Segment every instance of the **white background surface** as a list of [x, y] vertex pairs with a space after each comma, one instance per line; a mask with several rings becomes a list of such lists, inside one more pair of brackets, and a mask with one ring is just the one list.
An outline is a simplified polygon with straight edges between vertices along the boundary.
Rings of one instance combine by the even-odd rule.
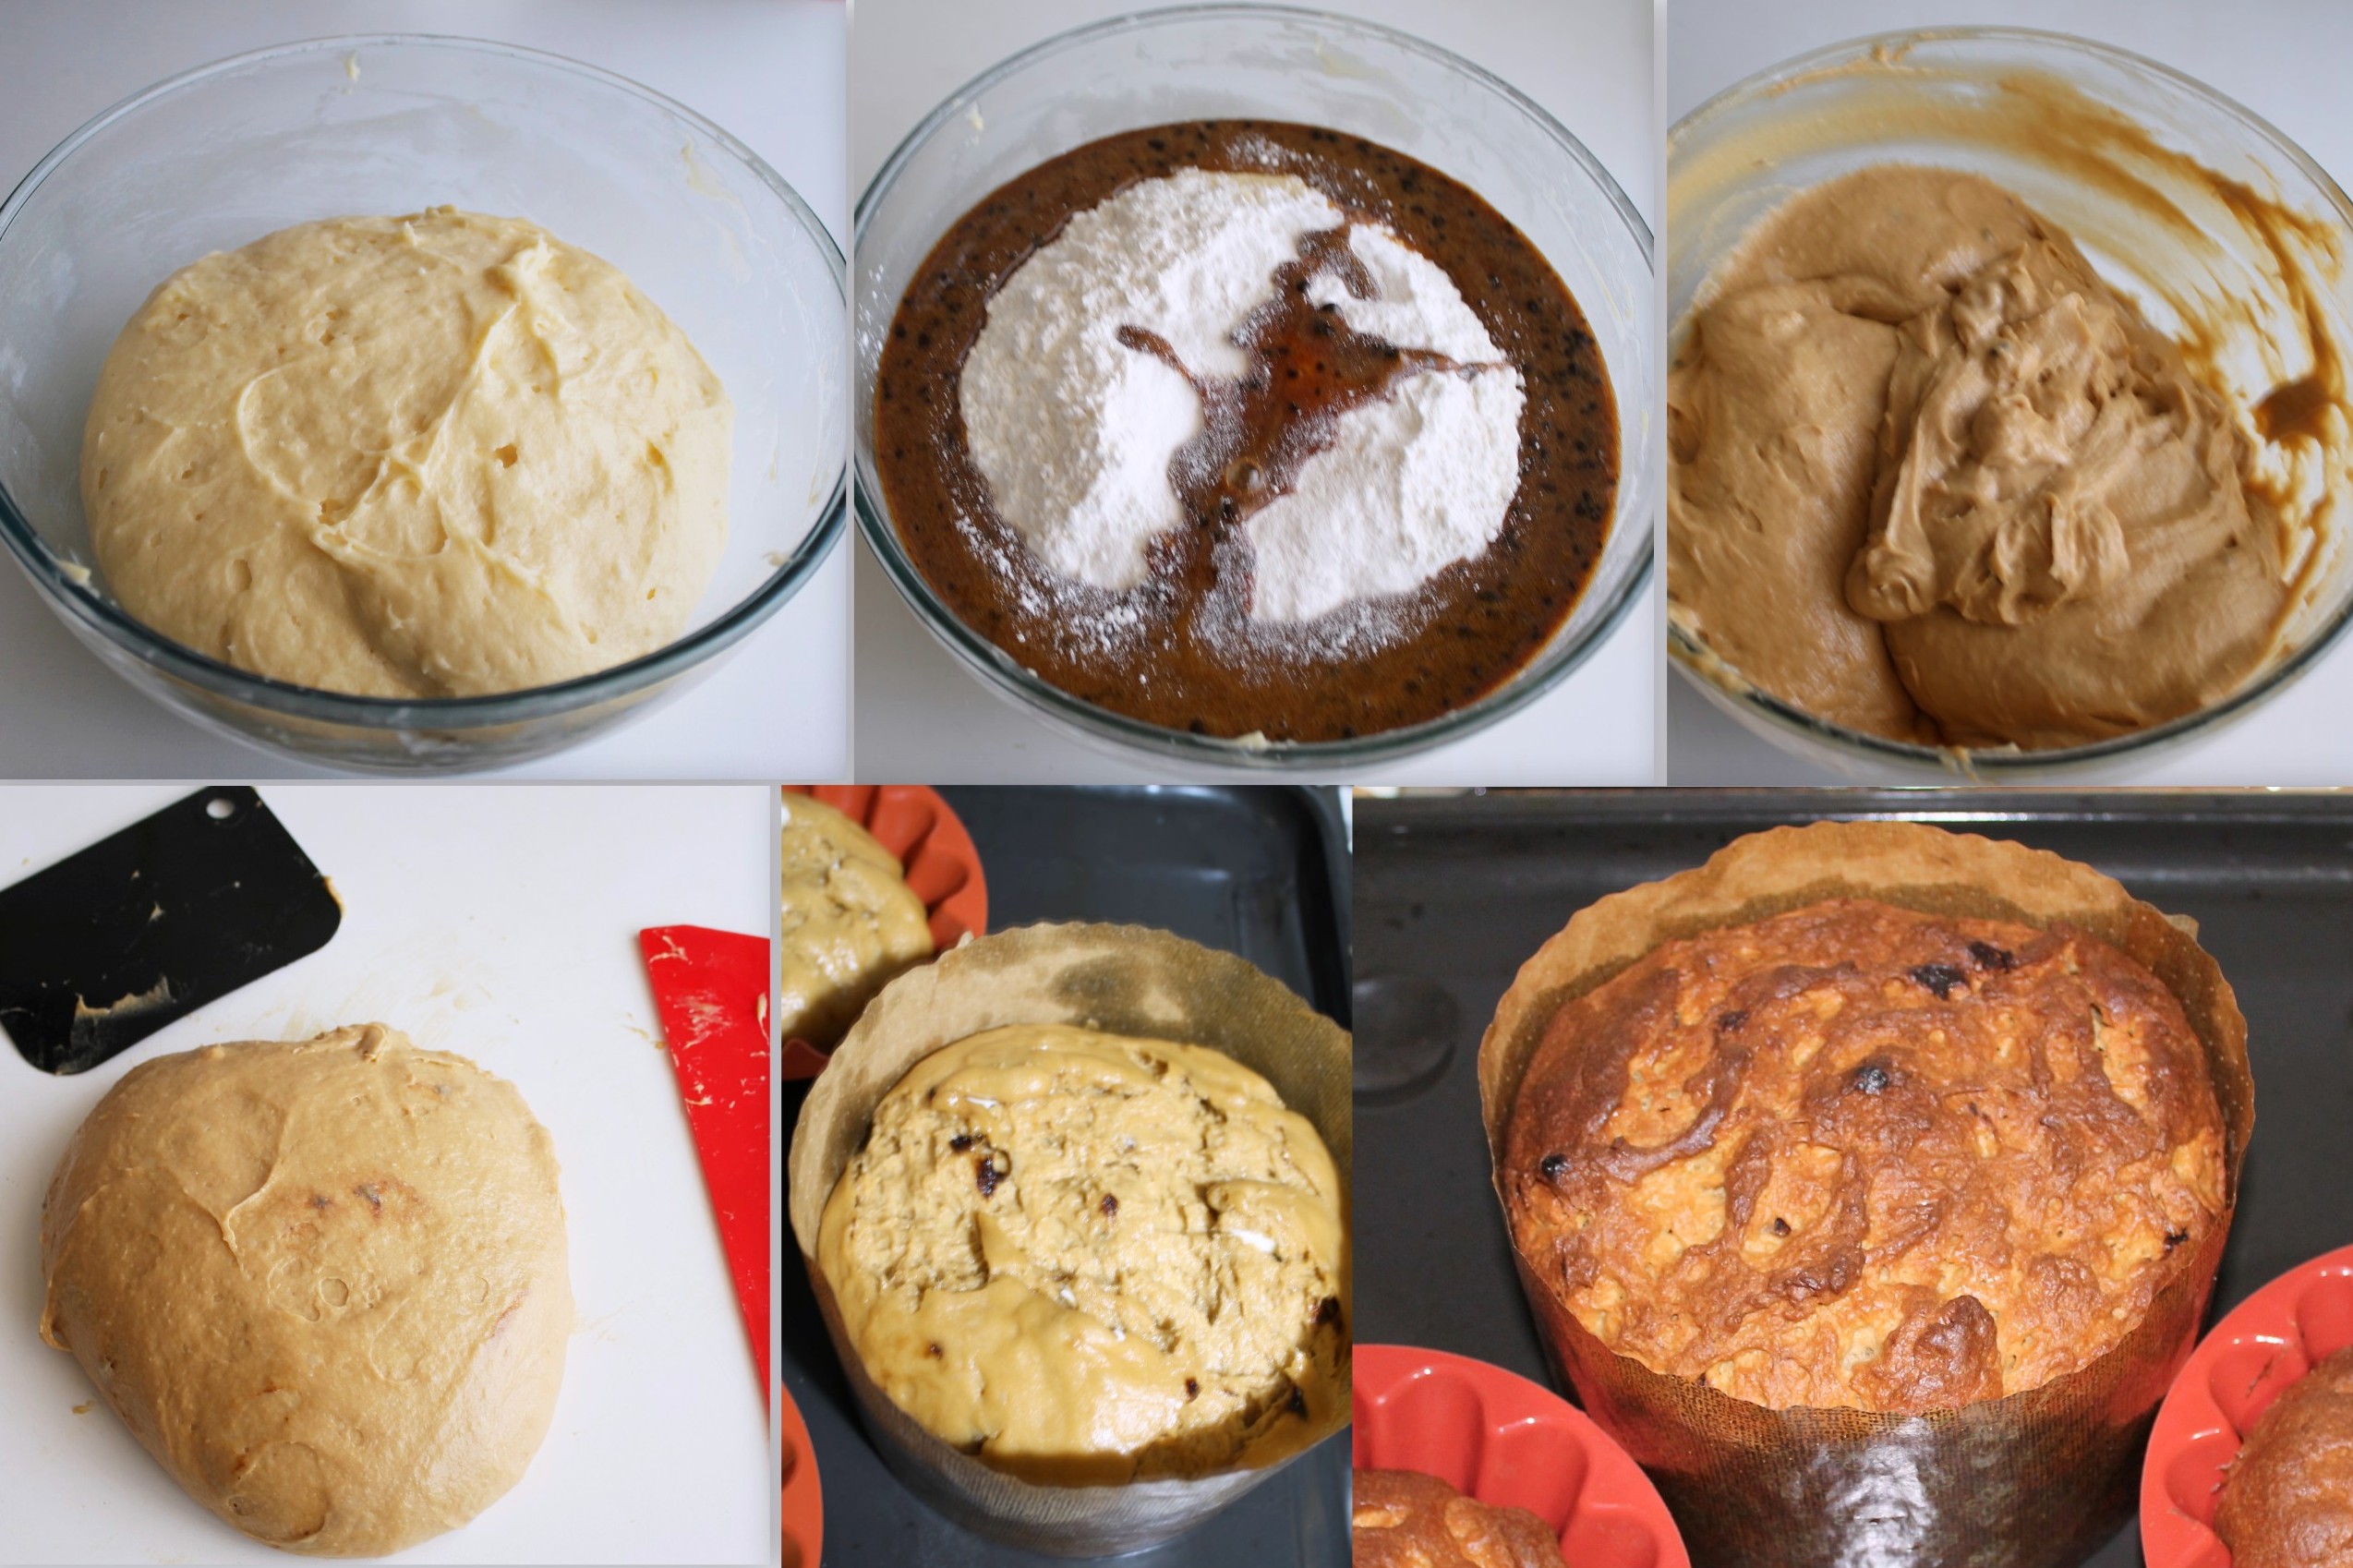
[[[1147, 781], [1173, 777], [1175, 765], [1111, 754], [1064, 738], [969, 676], [925, 632], [861, 543], [857, 547], [856, 759], [860, 778], [959, 782]], [[1657, 153], [1651, 6], [1647, 0], [1320, 0], [1322, 7], [1410, 31], [1484, 66], [1543, 105], [1596, 154], [1656, 232]], [[1473, 738], [1407, 761], [1365, 768], [1354, 782], [1408, 784], [1614, 784], [1652, 782], [1657, 777], [1657, 700], [1661, 631], [1650, 591], [1581, 669], [1543, 699]], [[851, 52], [853, 187], [862, 191], [892, 149], [940, 100], [997, 61], [1053, 34], [1141, 5], [1107, 0], [857, 0]]]
[[[11, 185], [83, 121], [159, 79], [215, 59], [284, 42], [351, 31], [428, 31], [502, 40], [573, 57], [631, 78], [697, 111], [749, 145], [808, 201], [847, 252], [849, 236], [842, 90], [845, 17], [839, 0], [6, 0], [0, 7], [0, 186]], [[703, 682], [635, 725], [514, 771], [519, 776], [573, 778], [833, 778], [848, 777], [849, 550], [840, 547], [798, 594]], [[79, 648], [11, 563], [0, 571], [0, 777], [254, 778], [319, 773], [199, 731], [148, 701]]]
[[[1667, 118], [1671, 124], [1733, 82], [1790, 57], [1852, 37], [1924, 25], [2005, 24], [2071, 32], [2133, 51], [2191, 76], [2268, 120], [2342, 182], [2353, 179], [2353, 114], [2347, 114], [2345, 65], [2353, 55], [2353, 7], [2323, 0], [2264, 0], [2263, 4], [2219, 5], [2204, 0], [1815, 0], [1802, 6], [1743, 0], [1671, 0], [1667, 14]], [[2353, 784], [2353, 642], [2347, 642], [2261, 708], [2194, 750], [2164, 757], [2115, 782], [2178, 786]], [[1668, 744], [1671, 782], [1679, 784], [1836, 783], [1837, 777], [1778, 751], [1718, 711], [1676, 674], [1670, 679]]]
[[[561, 1164], [578, 1319], [552, 1428], [522, 1482], [469, 1526], [401, 1555], [399, 1562], [743, 1562], [772, 1557], [773, 1481], [763, 1399], [634, 939], [640, 927], [685, 923], [754, 933], [770, 929], [770, 792], [760, 787], [634, 789], [265, 786], [265, 801], [336, 887], [347, 912], [326, 948], [213, 1003], [86, 1075], [52, 1079], [0, 1044], [0, 1562], [289, 1562], [287, 1556], [246, 1539], [182, 1493], [101, 1401], [74, 1359], [41, 1342], [38, 1224], [45, 1185], [72, 1129], [123, 1072], [156, 1055], [215, 1042], [307, 1036], [348, 1022], [382, 1020], [513, 1081], [551, 1135]], [[12, 882], [160, 808], [186, 791], [174, 786], [0, 787], [0, 882]]]

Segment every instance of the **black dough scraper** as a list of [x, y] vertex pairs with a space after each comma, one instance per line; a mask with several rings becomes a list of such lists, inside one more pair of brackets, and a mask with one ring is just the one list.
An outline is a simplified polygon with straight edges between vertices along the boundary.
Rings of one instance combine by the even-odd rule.
[[250, 787], [213, 787], [200, 791], [6, 889], [0, 889], [0, 1027], [34, 1067], [60, 1076], [89, 1070], [191, 1011], [325, 946], [339, 926], [343, 910], [324, 877]]

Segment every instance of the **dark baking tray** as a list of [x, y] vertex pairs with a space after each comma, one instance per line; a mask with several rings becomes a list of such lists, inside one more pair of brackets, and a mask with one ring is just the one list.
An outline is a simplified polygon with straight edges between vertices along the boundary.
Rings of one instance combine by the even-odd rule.
[[[1444, 1347], [1551, 1381], [1512, 1266], [1481, 1132], [1474, 1064], [1479, 1035], [1520, 964], [1576, 911], [1605, 894], [1694, 865], [1735, 837], [1777, 824], [1830, 818], [1905, 816], [2034, 845], [2097, 867], [2165, 911], [2193, 916], [2249, 1019], [2259, 1120], [2216, 1297], [2217, 1315], [2289, 1267], [2353, 1240], [2353, 1212], [2344, 1204], [2344, 1133], [2353, 1104], [2353, 797], [2320, 795], [1850, 790], [1730, 791], [1657, 790], [1358, 800], [1356, 817], [1358, 1031], [1356, 1302], [1359, 1340]], [[2089, 1560], [2097, 1568], [2134, 1568], [2142, 1562], [2134, 1526]]]
[[[1345, 1024], [1349, 1017], [1349, 863], [1340, 803], [1335, 790], [1270, 788], [965, 788], [941, 790], [971, 835], [987, 881], [992, 930], [1052, 919], [1146, 923], [1241, 955]], [[807, 1423], [824, 1489], [824, 1568], [1044, 1568], [1067, 1562], [996, 1544], [951, 1524], [912, 1496], [882, 1463], [865, 1437], [790, 1237], [778, 1280], [782, 1309], [782, 1379]], [[1141, 1568], [1340, 1568], [1348, 1562], [1348, 1454], [1345, 1438], [1334, 1438], [1176, 1541], [1116, 1561]], [[782, 1126], [792, 1128], [806, 1086], [785, 1088]]]

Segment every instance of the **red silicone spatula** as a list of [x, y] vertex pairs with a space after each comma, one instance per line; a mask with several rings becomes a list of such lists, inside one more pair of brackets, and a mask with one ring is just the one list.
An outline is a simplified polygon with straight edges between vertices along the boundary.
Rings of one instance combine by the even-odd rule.
[[768, 1005], [772, 959], [768, 939], [682, 924], [641, 931], [641, 948], [764, 1389], [769, 1387], [770, 1072]]

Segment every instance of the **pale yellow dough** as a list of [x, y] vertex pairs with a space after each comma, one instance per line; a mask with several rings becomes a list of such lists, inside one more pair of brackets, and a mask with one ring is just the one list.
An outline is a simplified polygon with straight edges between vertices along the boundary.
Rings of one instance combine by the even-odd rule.
[[877, 1105], [869, 1138], [831, 1194], [820, 1225], [818, 1262], [868, 1376], [907, 1414], [934, 1434], [1031, 1481], [1102, 1484], [1272, 1460], [1296, 1449], [1346, 1396], [1346, 1252], [1336, 1168], [1315, 1129], [1255, 1073], [1204, 1047], [1048, 1025], [1013, 1025], [973, 1035], [926, 1056]]
[[726, 540], [732, 410], [719, 381], [681, 331], [615, 268], [525, 222], [439, 209], [401, 218], [353, 217], [304, 224], [198, 260], [163, 283], [126, 326], [104, 364], [85, 427], [80, 488], [99, 567], [127, 611], [175, 642], [249, 671], [341, 693], [413, 698], [505, 693], [578, 677], [653, 652], [678, 637], [715, 570]]
[[573, 1320], [564, 1221], [551, 1142], [513, 1087], [457, 1056], [418, 1050], [401, 1033], [374, 1024], [344, 1028], [305, 1043], [217, 1044], [141, 1064], [103, 1098], [65, 1150], [42, 1208], [43, 1338], [74, 1356], [135, 1436], [196, 1501], [255, 1538], [288, 1550], [327, 1556], [385, 1555], [465, 1524], [519, 1480], [550, 1424]]
[[925, 906], [904, 883], [901, 863], [855, 821], [810, 795], [786, 793], [782, 831], [782, 940], [779, 950], [781, 1018], [784, 1039], [799, 1038], [829, 1051], [885, 983], [934, 953]]

